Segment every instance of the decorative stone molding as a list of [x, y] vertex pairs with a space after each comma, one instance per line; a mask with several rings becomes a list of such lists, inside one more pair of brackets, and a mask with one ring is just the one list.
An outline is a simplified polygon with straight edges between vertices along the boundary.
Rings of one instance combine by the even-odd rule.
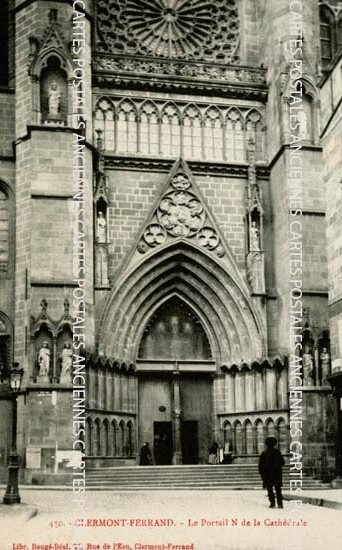
[[175, 77], [208, 81], [214, 81], [230, 83], [257, 85], [266, 86], [266, 69], [248, 67], [206, 63], [184, 62], [175, 60], [171, 62], [158, 61], [136, 57], [130, 58], [119, 56], [114, 58], [111, 56], [96, 54], [93, 60], [93, 69], [96, 74], [110, 73], [110, 74], [141, 75]]
[[[106, 154], [105, 159], [105, 163], [106, 169], [111, 170], [119, 169], [122, 170], [131, 170], [164, 172], [172, 167], [173, 159], [158, 159], [151, 158], [114, 155]], [[231, 176], [243, 179], [247, 177], [248, 171], [248, 167], [243, 165], [226, 163], [201, 162], [189, 161], [188, 164], [190, 169], [193, 174], [211, 174], [227, 176]], [[256, 165], [257, 177], [261, 179], [269, 180], [270, 176], [270, 171], [267, 165]]]

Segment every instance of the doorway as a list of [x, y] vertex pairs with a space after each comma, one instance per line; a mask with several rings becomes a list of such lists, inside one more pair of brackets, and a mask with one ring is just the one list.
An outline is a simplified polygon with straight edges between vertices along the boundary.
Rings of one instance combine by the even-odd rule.
[[183, 464], [198, 464], [199, 459], [198, 438], [198, 421], [183, 421], [181, 425], [181, 438], [182, 456], [182, 460]]
[[158, 465], [167, 465], [172, 464], [173, 441], [172, 440], [172, 422], [154, 422], [154, 428], [153, 447], [155, 463]]

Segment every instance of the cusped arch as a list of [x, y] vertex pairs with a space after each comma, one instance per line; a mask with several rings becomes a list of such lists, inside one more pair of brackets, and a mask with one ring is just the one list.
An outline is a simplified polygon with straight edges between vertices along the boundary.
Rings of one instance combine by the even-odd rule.
[[95, 111], [100, 110], [103, 112], [105, 112], [109, 110], [115, 111], [115, 107], [114, 103], [110, 97], [103, 95], [97, 99], [95, 106]]
[[209, 120], [213, 121], [215, 120], [219, 120], [221, 125], [222, 123], [224, 118], [221, 110], [215, 105], [210, 105], [205, 110], [203, 115], [204, 121]]
[[181, 113], [179, 107], [176, 103], [172, 101], [167, 101], [169, 102], [164, 103], [161, 108], [160, 111], [160, 116], [161, 120], [162, 120], [164, 116], [168, 117], [169, 119], [174, 117], [176, 115], [179, 125], [180, 123], [181, 117]]
[[69, 57], [64, 51], [59, 48], [52, 45], [48, 48], [42, 50], [30, 66], [29, 73], [31, 76], [39, 78], [42, 70], [47, 68], [50, 60], [55, 57], [59, 61], [61, 70], [63, 70], [66, 74], [69, 80], [72, 76], [73, 72], [73, 68], [72, 63]]
[[185, 118], [193, 119], [198, 118], [201, 122], [203, 119], [202, 114], [199, 108], [196, 104], [192, 103], [189, 103], [183, 108], [182, 117], [183, 122]]
[[159, 110], [157, 105], [153, 100], [149, 99], [145, 99], [140, 105], [138, 110], [138, 114], [140, 115], [144, 114], [148, 116], [153, 114], [155, 114], [159, 121]]
[[138, 112], [138, 111], [137, 107], [134, 102], [130, 98], [124, 97], [118, 102], [117, 106], [117, 110], [118, 116], [122, 113], [124, 113], [126, 117], [128, 113], [134, 113], [136, 119]]
[[244, 126], [244, 118], [241, 111], [236, 107], [230, 107], [227, 111], [225, 115], [225, 122], [229, 121], [233, 123], [240, 122], [241, 122], [242, 126]]
[[212, 351], [218, 365], [231, 364], [234, 360], [240, 363], [242, 359], [247, 363], [256, 357], [260, 357], [265, 354], [265, 344], [261, 322], [253, 306], [243, 285], [217, 261], [203, 250], [191, 243], [179, 240], [166, 245], [153, 252], [148, 257], [121, 274], [114, 289], [109, 297], [103, 313], [98, 343], [99, 351], [105, 355], [119, 358], [128, 362], [136, 362], [137, 346], [142, 334], [143, 326], [160, 304], [174, 294], [184, 300], [193, 309], [205, 328], [212, 346]]

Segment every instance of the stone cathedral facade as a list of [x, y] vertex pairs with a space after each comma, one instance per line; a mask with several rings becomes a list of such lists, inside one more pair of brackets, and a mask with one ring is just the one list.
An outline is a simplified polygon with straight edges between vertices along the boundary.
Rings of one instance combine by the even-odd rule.
[[[85, 24], [86, 170], [86, 317], [87, 367], [86, 436], [87, 461], [90, 466], [138, 464], [140, 446], [148, 440], [157, 464], [205, 464], [213, 440], [243, 461], [255, 461], [267, 435], [276, 435], [282, 452], [288, 453], [289, 429], [288, 377], [290, 294], [288, 209], [290, 68], [287, 47], [290, 1], [240, 0], [87, 0], [77, 3]], [[25, 372], [18, 406], [18, 444], [26, 480], [63, 479], [72, 466], [72, 347], [74, 274], [73, 269], [73, 114], [72, 3], [66, 0], [6, 0], [0, 19], [4, 38], [0, 94], [0, 348], [1, 370], [18, 361]], [[342, 3], [337, 1], [303, 0], [304, 55], [303, 68], [303, 106], [300, 129], [303, 165], [303, 380], [305, 467], [310, 474], [334, 477], [338, 414], [329, 378], [341, 370], [341, 296], [338, 218], [341, 206], [338, 145], [341, 141], [341, 89]], [[0, 472], [4, 474], [10, 442], [10, 403], [3, 388], [0, 394]]]

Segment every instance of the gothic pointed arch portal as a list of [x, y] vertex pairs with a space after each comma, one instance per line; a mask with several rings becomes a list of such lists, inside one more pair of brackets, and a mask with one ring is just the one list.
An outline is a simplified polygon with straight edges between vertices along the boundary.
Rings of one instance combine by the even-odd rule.
[[186, 164], [180, 159], [173, 167], [162, 194], [148, 218], [104, 308], [98, 343], [99, 353], [135, 366], [137, 377], [137, 429], [139, 447], [145, 441], [152, 443], [157, 464], [207, 462], [208, 450], [214, 437], [215, 381], [223, 365], [250, 363], [266, 354], [265, 332], [260, 315], [252, 302], [246, 280], [239, 270], [235, 261]]

